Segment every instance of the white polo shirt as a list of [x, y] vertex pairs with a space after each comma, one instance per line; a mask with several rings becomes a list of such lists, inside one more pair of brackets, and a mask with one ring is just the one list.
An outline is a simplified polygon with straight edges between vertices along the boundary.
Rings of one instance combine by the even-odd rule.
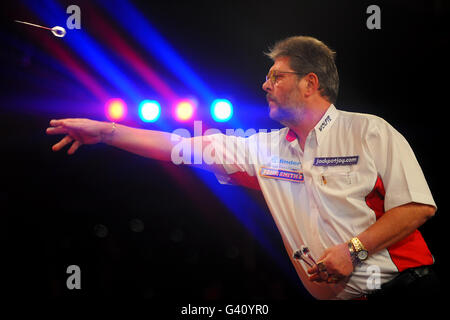
[[402, 135], [381, 118], [371, 115], [339, 111], [331, 104], [327, 111], [308, 136], [303, 151], [294, 132], [286, 128], [265, 133], [261, 132], [247, 138], [217, 134], [203, 137], [211, 153], [219, 158], [228, 176], [217, 176], [221, 183], [237, 183], [260, 189], [263, 194], [284, 242], [287, 251], [303, 283], [313, 296], [320, 299], [350, 299], [359, 297], [394, 277], [398, 272], [411, 267], [433, 264], [433, 258], [418, 230], [395, 245], [371, 255], [365, 262], [355, 268], [351, 276], [339, 284], [311, 283], [306, 273], [308, 267], [304, 262], [293, 259], [293, 253], [303, 245], [307, 246], [316, 260], [323, 255], [325, 249], [345, 242], [364, 231], [389, 209], [412, 202], [436, 206], [424, 176], [412, 150]]

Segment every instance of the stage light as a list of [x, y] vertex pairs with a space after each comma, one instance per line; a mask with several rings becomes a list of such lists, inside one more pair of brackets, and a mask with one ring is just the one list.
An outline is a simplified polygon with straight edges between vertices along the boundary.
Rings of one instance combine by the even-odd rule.
[[192, 118], [194, 111], [194, 103], [188, 100], [183, 100], [176, 105], [175, 111], [175, 115], [178, 121], [186, 121]]
[[106, 104], [106, 114], [107, 118], [111, 121], [119, 121], [123, 119], [125, 117], [126, 113], [126, 106], [125, 102], [121, 99], [117, 98], [113, 99], [110, 99]]
[[139, 108], [139, 115], [142, 121], [147, 122], [154, 122], [158, 120], [160, 116], [161, 110], [160, 104], [157, 101], [153, 100], [145, 100], [140, 103]]
[[230, 101], [229, 101], [225, 99], [218, 99], [214, 100], [211, 106], [211, 112], [213, 119], [217, 122], [225, 122], [229, 120], [230, 120], [233, 115], [233, 107]]

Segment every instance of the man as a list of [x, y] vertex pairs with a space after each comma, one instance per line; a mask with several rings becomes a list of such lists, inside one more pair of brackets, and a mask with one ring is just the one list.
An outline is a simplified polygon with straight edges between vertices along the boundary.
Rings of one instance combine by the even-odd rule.
[[430, 266], [434, 260], [417, 228], [435, 214], [436, 206], [420, 167], [406, 140], [384, 120], [374, 116], [340, 111], [334, 105], [338, 92], [339, 80], [333, 53], [324, 43], [311, 37], [299, 36], [279, 41], [268, 54], [274, 62], [262, 87], [267, 94], [271, 118], [287, 126], [281, 130], [256, 134], [246, 138], [216, 134], [201, 137], [173, 139], [173, 135], [163, 132], [137, 129], [114, 124], [83, 119], [51, 120], [47, 134], [67, 134], [62, 140], [52, 147], [56, 151], [73, 142], [67, 153], [72, 154], [83, 144], [103, 142], [143, 156], [166, 161], [173, 160], [175, 147], [188, 145], [190, 150], [198, 150], [195, 146], [201, 145], [202, 157], [206, 151], [215, 161], [203, 161], [200, 166], [215, 173], [221, 183], [240, 183], [261, 189], [293, 263], [302, 282], [312, 295], [319, 299], [344, 299], [386, 297], [399, 294], [408, 295], [430, 294], [436, 289], [434, 273]]

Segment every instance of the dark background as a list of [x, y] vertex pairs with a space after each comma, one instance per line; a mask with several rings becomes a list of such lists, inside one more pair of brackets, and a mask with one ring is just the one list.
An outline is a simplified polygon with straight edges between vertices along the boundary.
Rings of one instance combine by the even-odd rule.
[[[196, 170], [146, 159], [103, 145], [84, 146], [73, 156], [52, 152], [51, 147], [59, 138], [45, 135], [49, 120], [57, 117], [90, 116], [87, 112], [71, 107], [87, 100], [78, 82], [51, 57], [33, 36], [34, 31], [10, 22], [30, 14], [23, 3], [2, 5], [1, 92], [1, 144], [2, 162], [0, 195], [2, 224], [5, 228], [3, 263], [6, 267], [7, 293], [12, 297], [141, 297], [159, 301], [307, 301], [312, 299], [303, 288], [285, 253], [280, 237], [260, 194], [237, 186], [221, 186], [226, 194], [244, 193], [259, 204], [259, 210], [252, 211], [242, 202], [243, 213], [251, 222], [262, 218], [264, 238], [281, 253], [277, 259], [270, 255], [256, 238], [200, 178]], [[445, 249], [446, 184], [447, 108], [448, 31], [449, 4], [445, 1], [179, 1], [133, 1], [135, 5], [200, 76], [218, 91], [226, 92], [235, 98], [235, 114], [246, 127], [273, 128], [278, 126], [266, 118], [265, 96], [260, 86], [271, 63], [263, 54], [275, 41], [288, 36], [302, 34], [317, 37], [337, 52], [337, 65], [340, 75], [340, 91], [336, 106], [344, 110], [376, 114], [387, 120], [406, 137], [416, 154], [439, 208], [435, 217], [420, 228], [436, 260], [439, 274], [446, 270]], [[66, 289], [66, 267], [72, 264], [79, 265], [82, 272], [82, 290]], [[379, 4], [382, 13], [381, 30], [368, 30], [366, 9], [369, 4]], [[83, 11], [84, 1], [60, 1], [61, 5], [78, 4], [82, 12], [82, 29], [88, 33], [96, 22], [89, 19], [89, 10]], [[261, 105], [260, 114], [245, 114], [245, 104]], [[58, 104], [60, 109], [47, 109], [49, 104]], [[167, 174], [167, 169], [181, 180]]]

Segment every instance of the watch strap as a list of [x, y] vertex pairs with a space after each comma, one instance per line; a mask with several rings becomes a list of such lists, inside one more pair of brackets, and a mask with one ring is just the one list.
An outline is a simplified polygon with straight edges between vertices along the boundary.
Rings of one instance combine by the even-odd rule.
[[362, 263], [362, 261], [359, 257], [358, 253], [362, 251], [367, 251], [363, 244], [362, 243], [357, 237], [353, 237], [352, 239], [348, 241], [348, 246], [353, 266], [354, 266], [358, 265]]

